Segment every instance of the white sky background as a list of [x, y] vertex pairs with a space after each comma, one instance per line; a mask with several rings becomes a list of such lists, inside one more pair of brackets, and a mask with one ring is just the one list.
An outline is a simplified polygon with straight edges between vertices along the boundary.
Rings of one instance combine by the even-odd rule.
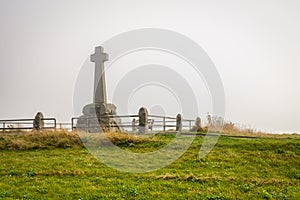
[[140, 28], [159, 28], [172, 30], [183, 34], [195, 41], [206, 51], [216, 65], [224, 84], [226, 99], [226, 118], [244, 124], [250, 124], [259, 129], [277, 132], [300, 132], [300, 86], [299, 82], [300, 66], [300, 0], [223, 0], [191, 1], [159, 0], [145, 1], [141, 0], [131, 1], [127, 0], [91, 1], [25, 0], [0, 0], [0, 110], [0, 119], [17, 118], [33, 118], [37, 111], [42, 111], [46, 117], [55, 117], [60, 121], [69, 122], [73, 114], [72, 101], [76, 78], [82, 65], [95, 46], [120, 33]]

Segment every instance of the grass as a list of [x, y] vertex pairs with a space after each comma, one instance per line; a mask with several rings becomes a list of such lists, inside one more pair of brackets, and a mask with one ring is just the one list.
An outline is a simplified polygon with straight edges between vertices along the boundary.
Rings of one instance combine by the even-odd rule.
[[[86, 199], [191, 199], [300, 199], [300, 139], [254, 138], [256, 139], [220, 137], [218, 143], [205, 159], [199, 160], [198, 153], [203, 141], [202, 137], [197, 137], [187, 152], [172, 164], [162, 169], [152, 172], [137, 174], [132, 174], [118, 171], [110, 168], [98, 161], [82, 146], [76, 133], [58, 132], [49, 131], [18, 134], [10, 134], [1, 135], [0, 142], [0, 199]], [[142, 138], [125, 134], [118, 135], [108, 134], [109, 138], [116, 144], [127, 151], [140, 152], [154, 151], [168, 143], [175, 136], [169, 135], [162, 135], [146, 138]]]
[[[300, 139], [300, 134], [296, 133], [288, 134], [290, 133], [272, 134], [274, 133], [258, 132], [250, 131], [246, 129], [244, 130], [235, 128], [233, 129], [223, 128], [221, 132], [218, 130], [219, 131], [210, 130], [211, 133], [218, 133], [222, 135], [222, 136], [241, 137], [263, 138], [269, 138], [288, 139]], [[203, 132], [193, 132], [187, 131], [189, 132], [183, 132], [183, 134], [198, 134], [203, 135], [207, 134], [208, 130], [207, 126], [206, 128], [205, 126], [202, 131]]]
[[36, 149], [57, 148], [64, 148], [71, 147], [82, 146], [80, 139], [74, 131], [70, 133], [66, 131], [33, 131], [31, 132], [9, 132], [0, 134], [0, 149], [5, 150], [11, 150], [16, 149], [25, 150]]

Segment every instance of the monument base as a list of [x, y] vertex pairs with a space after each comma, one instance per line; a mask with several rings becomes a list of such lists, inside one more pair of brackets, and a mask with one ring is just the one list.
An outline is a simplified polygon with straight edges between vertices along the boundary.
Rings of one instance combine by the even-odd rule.
[[76, 126], [79, 131], [92, 132], [122, 132], [123, 130], [121, 126], [120, 128], [121, 120], [121, 119], [115, 117], [116, 113], [116, 107], [114, 104], [104, 103], [93, 103], [86, 105], [83, 109], [83, 115], [79, 117], [78, 121], [77, 122], [77, 126]]

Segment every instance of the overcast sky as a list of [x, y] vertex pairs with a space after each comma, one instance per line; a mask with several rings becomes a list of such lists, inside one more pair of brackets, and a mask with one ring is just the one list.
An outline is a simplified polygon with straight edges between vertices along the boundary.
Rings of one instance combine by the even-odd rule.
[[[226, 118], [243, 124], [250, 124], [259, 129], [268, 131], [281, 132], [300, 132], [300, 86], [299, 82], [300, 66], [300, 1], [296, 0], [189, 0], [153, 0], [149, 1], [137, 0], [126, 0], [122, 1], [112, 0], [79, 1], [37, 0], [0, 0], [0, 93], [1, 97], [0, 112], [0, 119], [17, 118], [32, 118], [38, 111], [42, 111], [46, 117], [55, 117], [60, 121], [69, 122], [73, 114], [73, 93], [77, 77], [82, 65], [95, 47], [115, 35], [128, 31], [141, 28], [158, 28], [172, 30], [187, 36], [202, 47], [213, 61], [220, 74], [225, 89], [226, 103]], [[206, 109], [200, 114], [204, 114], [210, 110]]]

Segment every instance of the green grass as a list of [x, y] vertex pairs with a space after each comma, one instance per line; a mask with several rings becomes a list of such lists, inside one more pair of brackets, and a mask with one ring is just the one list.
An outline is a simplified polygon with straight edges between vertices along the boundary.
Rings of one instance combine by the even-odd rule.
[[[172, 164], [157, 171], [138, 174], [132, 174], [118, 171], [110, 168], [98, 161], [84, 148], [79, 145], [75, 136], [62, 135], [56, 139], [48, 133], [52, 143], [49, 142], [46, 136], [40, 141], [38, 136], [27, 137], [26, 142], [28, 148], [22, 148], [12, 147], [8, 141], [15, 140], [17, 136], [7, 136], [0, 138], [0, 147], [5, 143], [9, 150], [1, 149], [0, 154], [0, 199], [85, 199], [175, 199], [300, 199], [300, 139], [282, 139], [266, 138], [248, 139], [221, 137], [215, 147], [206, 158], [199, 160], [198, 153], [203, 140], [201, 137], [197, 137], [190, 148], [182, 157]], [[163, 135], [141, 140], [127, 136], [121, 137], [114, 141], [122, 148], [134, 152], [148, 152], [160, 148], [171, 140], [173, 136], [167, 135]], [[35, 137], [35, 146], [30, 143]], [[69, 139], [62, 142], [60, 137]], [[43, 142], [48, 141], [49, 148]], [[18, 135], [19, 143], [22, 137]], [[58, 141], [62, 145], [57, 145]]]

